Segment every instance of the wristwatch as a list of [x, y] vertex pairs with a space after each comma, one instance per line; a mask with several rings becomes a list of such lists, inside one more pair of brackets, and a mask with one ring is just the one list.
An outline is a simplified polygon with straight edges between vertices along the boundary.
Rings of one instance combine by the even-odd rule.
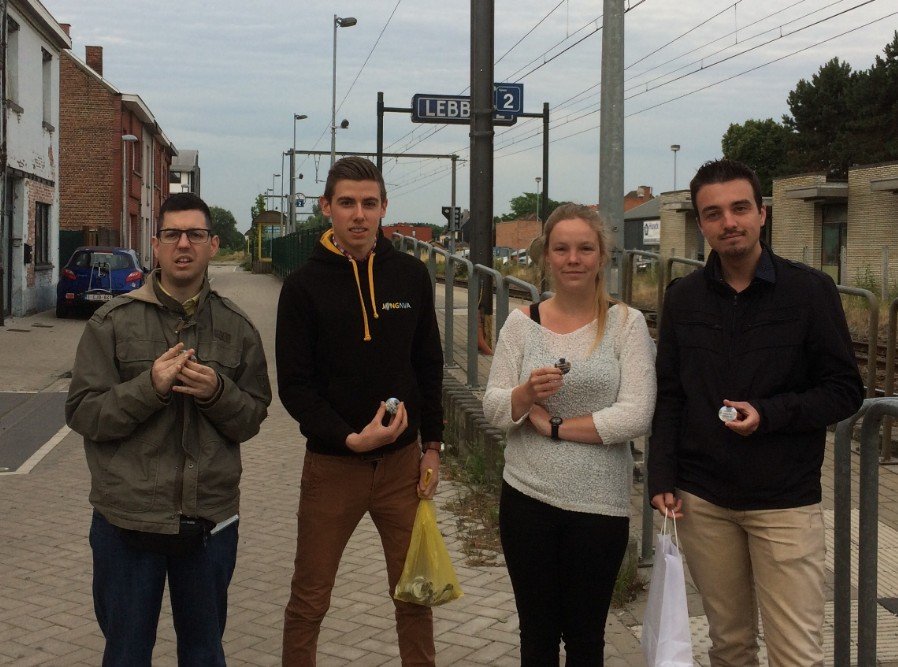
[[422, 451], [425, 453], [428, 451], [436, 451], [440, 454], [442, 454], [444, 450], [444, 443], [440, 442], [431, 442], [429, 443], [424, 443]]
[[551, 427], [551, 439], [556, 440], [560, 440], [559, 433], [559, 429], [562, 423], [563, 423], [563, 419], [557, 416], [552, 416], [549, 420]]

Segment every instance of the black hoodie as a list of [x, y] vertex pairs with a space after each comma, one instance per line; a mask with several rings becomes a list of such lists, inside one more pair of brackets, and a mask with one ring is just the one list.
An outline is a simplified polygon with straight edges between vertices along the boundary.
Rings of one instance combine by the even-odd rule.
[[443, 358], [433, 299], [433, 287], [424, 263], [414, 257], [396, 251], [389, 241], [380, 236], [371, 255], [361, 263], [348, 258], [335, 247], [329, 229], [316, 245], [307, 263], [286, 278], [281, 292], [278, 309], [276, 347], [279, 399], [297, 422], [311, 452], [336, 455], [355, 455], [344, 443], [348, 434], [361, 431], [372, 419], [381, 402], [393, 396], [404, 402], [408, 415], [408, 427], [395, 442], [375, 451], [396, 450], [420, 438], [425, 442], [442, 440], [443, 420], [441, 398]]

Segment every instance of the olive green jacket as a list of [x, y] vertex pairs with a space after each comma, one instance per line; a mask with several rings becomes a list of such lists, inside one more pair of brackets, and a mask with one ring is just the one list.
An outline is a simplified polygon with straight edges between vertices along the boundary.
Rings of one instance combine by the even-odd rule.
[[[66, 405], [67, 424], [83, 436], [91, 480], [90, 502], [110, 523], [125, 528], [158, 533], [178, 533], [179, 515], [198, 516], [217, 523], [238, 513], [239, 483], [242, 470], [239, 444], [257, 434], [272, 398], [261, 338], [247, 316], [227, 299], [220, 296], [205, 281], [194, 316], [186, 316], [181, 305], [158, 288], [154, 273], [142, 288], [116, 298], [98, 309], [88, 322], [78, 348]], [[196, 350], [197, 361], [216, 370], [221, 380], [219, 391], [207, 404], [175, 392], [164, 398], [158, 396], [151, 383], [151, 368], [156, 359], [179, 341]]]

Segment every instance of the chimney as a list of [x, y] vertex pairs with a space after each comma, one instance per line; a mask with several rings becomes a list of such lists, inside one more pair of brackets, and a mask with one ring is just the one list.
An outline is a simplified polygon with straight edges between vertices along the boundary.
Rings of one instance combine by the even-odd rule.
[[67, 36], [71, 37], [70, 33], [71, 25], [72, 24], [65, 23], [61, 23], [60, 26], [63, 30]]
[[86, 64], [100, 76], [103, 76], [103, 46], [86, 46]]

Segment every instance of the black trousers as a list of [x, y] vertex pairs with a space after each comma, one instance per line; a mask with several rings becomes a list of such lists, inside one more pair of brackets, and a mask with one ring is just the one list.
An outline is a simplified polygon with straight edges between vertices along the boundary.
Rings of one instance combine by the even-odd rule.
[[529, 497], [503, 482], [500, 503], [500, 536], [519, 614], [522, 667], [547, 667], [559, 665], [559, 641], [564, 640], [567, 667], [603, 665], [605, 624], [616, 577], [628, 544], [629, 518], [577, 512], [559, 509]]

